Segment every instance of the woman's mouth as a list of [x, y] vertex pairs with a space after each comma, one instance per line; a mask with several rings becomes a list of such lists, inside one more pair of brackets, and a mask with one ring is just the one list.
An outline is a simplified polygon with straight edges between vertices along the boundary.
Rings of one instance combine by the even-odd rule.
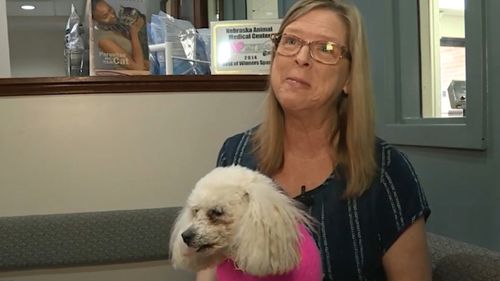
[[290, 85], [296, 87], [310, 87], [310, 84], [303, 80], [299, 78], [293, 77], [287, 77], [286, 82]]

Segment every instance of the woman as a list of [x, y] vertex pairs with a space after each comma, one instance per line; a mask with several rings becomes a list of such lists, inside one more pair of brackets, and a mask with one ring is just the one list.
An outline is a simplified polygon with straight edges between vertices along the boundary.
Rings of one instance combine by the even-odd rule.
[[[341, 0], [299, 0], [288, 12], [278, 33], [274, 38], [275, 46], [271, 68], [266, 117], [260, 126], [227, 139], [220, 151], [218, 166], [237, 164], [261, 171], [274, 179], [288, 195], [302, 201], [319, 223], [316, 241], [322, 256], [324, 280], [431, 280], [431, 270], [426, 242], [425, 221], [430, 211], [412, 167], [404, 155], [388, 144], [374, 136], [373, 107], [366, 38], [360, 15], [355, 7]], [[213, 280], [213, 271], [209, 269], [198, 274], [197, 280]]]
[[140, 38], [140, 34], [145, 26], [145, 22], [144, 18], [140, 16], [128, 26], [119, 23], [115, 10], [104, 0], [92, 0], [92, 16], [95, 25], [94, 29], [94, 39], [99, 48], [99, 52], [94, 55], [101, 57], [97, 62], [104, 62], [97, 68], [104, 68], [104, 65], [112, 65], [117, 69], [140, 70], [149, 70], [149, 63], [145, 55], [147, 55], [147, 49], [144, 50], [144, 42], [147, 38]]

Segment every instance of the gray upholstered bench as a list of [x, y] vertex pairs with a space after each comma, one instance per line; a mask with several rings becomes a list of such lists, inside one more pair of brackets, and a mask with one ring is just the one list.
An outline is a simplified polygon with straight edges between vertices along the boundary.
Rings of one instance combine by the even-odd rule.
[[496, 252], [470, 244], [459, 241], [435, 234], [429, 233], [428, 240], [433, 269], [433, 281], [500, 281], [500, 253]]
[[86, 265], [98, 265], [159, 260], [168, 260], [168, 245], [170, 229], [180, 208], [159, 208], [151, 209], [84, 213], [68, 214], [22, 216], [16, 217], [0, 217], [0, 271], [77, 266]]
[[[180, 208], [166, 208], [52, 215], [42, 215], [11, 217], [0, 217], [0, 271], [66, 267], [90, 265], [99, 265], [161, 260], [167, 261], [170, 229], [174, 222]], [[428, 238], [433, 267], [433, 281], [500, 281], [500, 253], [492, 251], [435, 234], [429, 233]]]

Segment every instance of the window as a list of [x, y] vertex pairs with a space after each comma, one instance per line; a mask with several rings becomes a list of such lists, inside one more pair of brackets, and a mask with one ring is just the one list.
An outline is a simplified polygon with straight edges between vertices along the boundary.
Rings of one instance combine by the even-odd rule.
[[419, 10], [420, 18], [420, 39], [422, 99], [422, 117], [429, 118], [463, 117], [466, 109], [466, 80], [465, 47], [464, 0], [420, 0]]
[[[383, 82], [378, 82], [375, 75], [375, 85], [379, 100], [384, 100], [384, 108], [378, 128], [379, 134], [390, 142], [403, 145], [428, 146], [473, 149], [486, 149], [485, 132], [485, 85], [486, 55], [484, 39], [484, 0], [471, 1], [457, 0], [451, 2], [464, 2], [463, 12], [455, 11], [452, 16], [459, 17], [463, 13], [463, 36], [454, 34], [444, 34], [439, 32], [440, 27], [444, 29], [444, 24], [439, 24], [445, 9], [439, 7], [441, 0], [425, 0], [403, 1], [392, 0], [382, 8], [387, 17], [382, 20], [380, 15], [372, 20], [383, 32], [379, 31], [379, 35], [386, 39], [382, 48], [377, 46], [378, 55], [385, 59], [377, 64], [385, 70], [378, 78]], [[443, 109], [446, 99], [450, 100], [449, 96], [443, 97], [443, 91], [456, 95], [458, 99], [453, 105], [449, 103], [450, 111]], [[460, 90], [467, 93], [466, 99], [460, 105]], [[370, 40], [371, 47], [380, 43], [380, 38]], [[466, 109], [465, 114], [457, 114], [465, 104]], [[458, 62], [462, 64], [457, 66], [451, 65]], [[375, 23], [376, 19], [382, 23]]]

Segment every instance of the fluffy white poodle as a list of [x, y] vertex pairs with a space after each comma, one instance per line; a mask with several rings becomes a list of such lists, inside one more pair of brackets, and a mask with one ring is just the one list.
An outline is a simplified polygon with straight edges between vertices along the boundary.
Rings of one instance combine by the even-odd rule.
[[[265, 276], [283, 276], [283, 280], [321, 280], [321, 261], [318, 250], [306, 226], [310, 226], [310, 217], [298, 207], [296, 202], [281, 192], [271, 179], [262, 174], [240, 166], [216, 168], [198, 181], [177, 219], [171, 235], [170, 248], [173, 267], [195, 271], [216, 266], [219, 281], [223, 279], [243, 280], [237, 274], [265, 279]], [[238, 272], [223, 273], [228, 266]]]

